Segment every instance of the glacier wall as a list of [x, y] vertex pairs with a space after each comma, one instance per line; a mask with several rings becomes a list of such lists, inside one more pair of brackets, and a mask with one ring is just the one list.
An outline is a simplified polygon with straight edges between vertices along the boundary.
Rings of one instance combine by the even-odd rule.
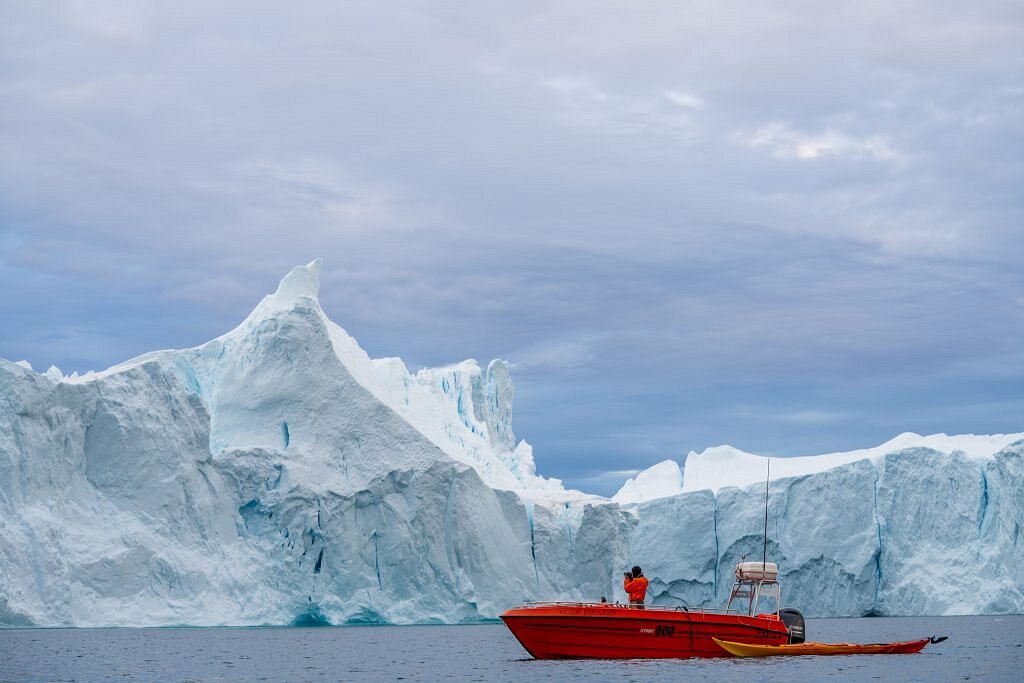
[[[1024, 541], [1020, 534], [1024, 521], [1024, 442], [1017, 441], [981, 464], [959, 453], [948, 454], [928, 449], [911, 449], [886, 455], [874, 463], [866, 459], [818, 473], [770, 482], [767, 557], [779, 564], [784, 602], [815, 616], [985, 614], [1020, 613], [1024, 608]], [[644, 566], [657, 602], [680, 602], [692, 606], [713, 606], [728, 598], [734, 564], [744, 555], [756, 560], [763, 555], [764, 484], [743, 488], [697, 491], [654, 500], [635, 507], [640, 524], [631, 540], [631, 556]]]
[[[731, 586], [732, 566], [742, 555], [761, 556], [764, 486], [683, 492], [624, 505], [564, 488], [559, 481], [537, 476], [530, 445], [515, 440], [511, 420], [513, 391], [507, 365], [499, 360], [482, 369], [474, 362], [410, 373], [398, 359], [370, 360], [351, 337], [326, 317], [317, 302], [319, 262], [291, 272], [238, 328], [198, 348], [150, 353], [99, 373], [68, 377], [53, 369], [44, 374], [0, 359], [0, 625], [73, 626], [462, 622], [492, 617], [523, 600], [621, 599], [621, 569], [638, 563], [646, 569], [654, 602], [721, 607]], [[782, 570], [784, 601], [811, 615], [1006, 613], [1024, 611], [1023, 440], [982, 459], [925, 448], [910, 448], [771, 483], [768, 554]]]

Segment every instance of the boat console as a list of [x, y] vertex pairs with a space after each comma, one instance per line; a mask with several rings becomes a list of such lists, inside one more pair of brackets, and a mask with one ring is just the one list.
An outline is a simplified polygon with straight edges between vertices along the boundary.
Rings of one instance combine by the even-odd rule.
[[740, 561], [735, 567], [735, 580], [726, 609], [731, 611], [735, 600], [737, 611], [742, 612], [745, 603], [747, 616], [769, 615], [782, 620], [785, 624], [789, 633], [791, 643], [803, 643], [805, 639], [805, 625], [803, 615], [794, 608], [781, 609], [781, 594], [778, 579], [778, 565], [773, 562]]

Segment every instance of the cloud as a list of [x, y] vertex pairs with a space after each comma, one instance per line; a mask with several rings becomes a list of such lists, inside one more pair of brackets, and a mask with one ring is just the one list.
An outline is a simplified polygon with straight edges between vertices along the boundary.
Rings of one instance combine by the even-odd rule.
[[587, 78], [559, 75], [540, 80], [541, 85], [562, 94], [581, 97], [598, 102], [606, 102], [612, 98]]
[[663, 94], [668, 100], [682, 107], [693, 109], [701, 109], [706, 106], [704, 101], [699, 97], [690, 93], [674, 90], [666, 90]]
[[794, 412], [782, 414], [778, 416], [781, 421], [797, 424], [832, 424], [846, 419], [850, 416], [842, 412], [836, 411], [812, 410], [802, 410]]
[[773, 122], [748, 133], [737, 133], [736, 138], [740, 143], [755, 147], [766, 147], [776, 156], [782, 159], [792, 159], [807, 161], [831, 157], [845, 158], [855, 160], [870, 160], [890, 162], [902, 161], [903, 157], [883, 136], [877, 135], [854, 137], [835, 130], [826, 130], [820, 133], [810, 134], [793, 130], [785, 123]]
[[396, 188], [379, 183], [371, 183], [358, 180], [340, 164], [327, 158], [306, 156], [299, 158], [252, 158], [236, 163], [215, 178], [193, 181], [197, 187], [207, 189], [216, 188], [241, 194], [263, 187], [267, 196], [276, 196], [279, 202], [292, 208], [300, 206], [319, 217], [326, 229], [361, 233], [370, 233], [408, 228], [412, 217], [407, 214], [409, 203]]
[[596, 473], [588, 476], [579, 477], [577, 486], [586, 492], [600, 492], [599, 495], [611, 496], [621, 488], [629, 478], [635, 478], [643, 469], [624, 469], [622, 470], [613, 470]]
[[607, 134], [641, 137], [653, 135], [670, 137], [677, 141], [687, 142], [699, 135], [699, 128], [689, 112], [703, 108], [703, 101], [691, 94], [673, 90], [662, 92], [614, 92], [597, 84], [593, 79], [582, 77], [556, 76], [539, 80], [542, 86], [559, 94], [559, 121], [574, 127], [589, 128]]
[[512, 366], [513, 370], [543, 370], [564, 372], [590, 364], [595, 360], [595, 356], [586, 343], [579, 341], [567, 341], [528, 347], [508, 353], [508, 357], [513, 359]]

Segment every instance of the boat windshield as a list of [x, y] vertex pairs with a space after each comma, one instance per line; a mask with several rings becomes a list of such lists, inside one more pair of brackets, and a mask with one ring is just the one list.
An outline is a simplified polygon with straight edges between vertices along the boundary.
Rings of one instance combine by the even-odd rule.
[[765, 614], [773, 614], [778, 613], [780, 606], [780, 587], [778, 582], [773, 580], [738, 580], [733, 587], [726, 610], [736, 609], [743, 612], [744, 606], [748, 615]]
[[780, 608], [780, 586], [777, 582], [771, 581], [759, 582], [756, 592], [750, 614], [773, 614], [778, 612]]

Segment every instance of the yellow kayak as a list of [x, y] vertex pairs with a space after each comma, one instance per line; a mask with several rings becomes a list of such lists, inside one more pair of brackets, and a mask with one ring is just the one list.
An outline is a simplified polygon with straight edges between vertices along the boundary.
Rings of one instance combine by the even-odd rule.
[[740, 657], [758, 657], [788, 655], [820, 655], [879, 654], [905, 654], [918, 652], [931, 642], [940, 642], [946, 638], [925, 639], [891, 643], [869, 644], [841, 643], [834, 644], [822, 643], [809, 643], [778, 645], [756, 645], [732, 642], [713, 638], [714, 642], [730, 654]]

